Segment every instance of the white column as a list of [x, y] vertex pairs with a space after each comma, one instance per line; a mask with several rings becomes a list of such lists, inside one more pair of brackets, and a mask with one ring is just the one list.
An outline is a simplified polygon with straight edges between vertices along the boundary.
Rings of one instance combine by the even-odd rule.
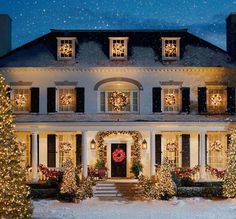
[[88, 176], [88, 162], [87, 147], [88, 146], [87, 141], [87, 131], [83, 131], [82, 134], [82, 162], [83, 172], [83, 176], [86, 177]]
[[201, 131], [200, 134], [200, 180], [202, 180], [206, 179], [206, 172], [205, 167], [206, 169], [205, 165], [206, 159], [207, 159], [205, 155], [206, 145], [205, 137], [206, 133], [205, 131]]
[[150, 133], [150, 176], [156, 175], [155, 174], [155, 133], [156, 132], [152, 131]]
[[37, 141], [37, 137], [38, 133], [37, 132], [33, 132], [31, 133], [32, 137], [32, 180], [33, 182], [37, 182], [38, 180], [38, 175], [37, 171], [38, 167], [38, 152]]

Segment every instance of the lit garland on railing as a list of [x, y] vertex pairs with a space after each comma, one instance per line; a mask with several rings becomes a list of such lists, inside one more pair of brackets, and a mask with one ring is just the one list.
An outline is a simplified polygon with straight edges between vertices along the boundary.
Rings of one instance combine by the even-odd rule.
[[226, 170], [220, 170], [216, 168], [210, 167], [212, 166], [207, 165], [206, 167], [206, 171], [209, 172], [214, 176], [215, 176], [220, 179], [224, 179], [225, 174], [226, 172]]
[[111, 103], [115, 111], [120, 111], [122, 110], [128, 105], [129, 101], [128, 96], [123, 92], [122, 92], [117, 91], [113, 92], [109, 98], [109, 103]]
[[200, 170], [200, 166], [198, 165], [196, 166], [195, 166], [192, 168], [188, 167], [190, 168], [175, 167], [172, 171], [172, 173], [174, 173], [180, 177], [182, 178], [187, 177], [191, 177], [198, 173]]

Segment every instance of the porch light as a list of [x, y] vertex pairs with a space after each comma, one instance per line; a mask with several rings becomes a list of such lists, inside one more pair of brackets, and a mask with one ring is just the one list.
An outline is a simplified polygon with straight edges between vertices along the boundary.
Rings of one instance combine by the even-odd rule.
[[90, 149], [93, 150], [95, 149], [96, 145], [96, 143], [94, 139], [92, 139], [92, 141], [90, 143]]
[[142, 143], [142, 149], [147, 149], [147, 141], [144, 139]]

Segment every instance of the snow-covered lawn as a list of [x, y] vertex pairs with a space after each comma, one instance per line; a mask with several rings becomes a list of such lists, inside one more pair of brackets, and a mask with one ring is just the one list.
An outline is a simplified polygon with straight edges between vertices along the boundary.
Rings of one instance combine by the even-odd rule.
[[216, 201], [199, 198], [177, 199], [175, 198], [169, 201], [148, 201], [144, 202], [138, 201], [101, 201], [95, 198], [88, 200], [86, 200], [79, 204], [69, 203], [63, 203], [56, 200], [44, 200], [34, 201], [34, 212], [33, 217], [36, 219], [73, 219], [111, 219], [175, 219], [231, 219], [236, 218], [236, 199], [232, 199]]

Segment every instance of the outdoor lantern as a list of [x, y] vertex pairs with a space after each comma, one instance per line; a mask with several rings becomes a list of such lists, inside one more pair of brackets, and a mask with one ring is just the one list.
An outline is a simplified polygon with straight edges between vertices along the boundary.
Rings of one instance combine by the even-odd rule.
[[147, 149], [147, 141], [144, 139], [142, 143], [142, 147], [143, 149]]
[[93, 151], [95, 149], [96, 143], [94, 139], [92, 139], [92, 141], [90, 143], [90, 147]]

